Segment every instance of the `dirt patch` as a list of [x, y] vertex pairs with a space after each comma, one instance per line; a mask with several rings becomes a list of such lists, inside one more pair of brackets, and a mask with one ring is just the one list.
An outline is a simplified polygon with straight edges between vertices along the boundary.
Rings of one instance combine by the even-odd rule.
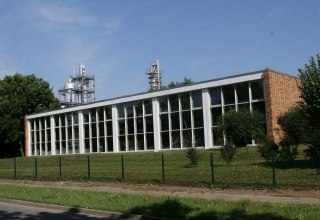
[[309, 204], [320, 205], [320, 190], [304, 190], [282, 189], [273, 190], [269, 189], [254, 190], [250, 189], [223, 189], [217, 188], [195, 187], [176, 186], [166, 185], [141, 184], [123, 183], [92, 182], [90, 181], [86, 182], [62, 181], [58, 182], [44, 181], [18, 180], [1, 180], [0, 183], [4, 184], [25, 185], [23, 186], [37, 187], [63, 189], [70, 190], [83, 190], [101, 192], [103, 192], [137, 194], [160, 196], [170, 196], [194, 198], [201, 198], [210, 200], [215, 199], [222, 199], [236, 201], [247, 199], [249, 200], [256, 201], [278, 203]]

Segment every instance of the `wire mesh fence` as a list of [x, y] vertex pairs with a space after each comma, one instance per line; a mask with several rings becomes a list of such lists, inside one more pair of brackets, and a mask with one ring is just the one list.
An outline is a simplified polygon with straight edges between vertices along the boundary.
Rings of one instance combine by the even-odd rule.
[[183, 151], [156, 153], [141, 153], [107, 154], [73, 155], [42, 157], [26, 157], [6, 159], [0, 160], [0, 178], [7, 179], [65, 180], [85, 181], [86, 180], [112, 182], [122, 181], [138, 183], [167, 184], [176, 185], [199, 186], [227, 187], [230, 188], [242, 187], [249, 188], [269, 188], [273, 187], [288, 188], [311, 189], [320, 188], [320, 178], [319, 171], [315, 169], [312, 162], [301, 155], [295, 161], [284, 161], [276, 160], [267, 162], [256, 152], [252, 150], [238, 152], [230, 164], [228, 164], [222, 159], [218, 150], [214, 150], [206, 151], [199, 151], [199, 161], [197, 166], [190, 166], [190, 162]]

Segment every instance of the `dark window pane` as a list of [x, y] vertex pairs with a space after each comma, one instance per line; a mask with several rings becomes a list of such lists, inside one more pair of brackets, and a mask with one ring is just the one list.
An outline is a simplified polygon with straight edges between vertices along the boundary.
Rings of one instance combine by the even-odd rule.
[[97, 124], [96, 123], [92, 123], [91, 127], [92, 131], [92, 137], [97, 137], [97, 130], [96, 126]]
[[144, 100], [145, 115], [146, 114], [152, 114], [152, 101], [150, 100]]
[[105, 138], [103, 137], [104, 138], [99, 138], [99, 152], [105, 152]]
[[112, 152], [113, 150], [113, 137], [107, 137], [107, 146], [108, 152]]
[[217, 125], [218, 122], [220, 117], [222, 116], [222, 108], [220, 107], [214, 107], [216, 108], [211, 108], [212, 122], [213, 125]]
[[84, 114], [83, 112], [84, 123], [88, 123], [89, 121], [89, 114], [90, 113], [86, 112]]
[[62, 140], [66, 140], [66, 131], [65, 127], [62, 127], [61, 130], [61, 134]]
[[55, 117], [54, 115], [55, 126], [58, 127], [59, 125], [59, 117], [57, 114]]
[[181, 143], [180, 136], [180, 132], [179, 130], [177, 131], [172, 131], [172, 148], [181, 148], [180, 143]]
[[129, 151], [134, 151], [135, 150], [135, 146], [134, 135], [128, 135], [128, 147]]
[[118, 113], [118, 117], [120, 118], [124, 118], [125, 117], [124, 114], [124, 104], [119, 104], [117, 105]]
[[169, 127], [168, 114], [162, 114], [160, 115], [161, 125], [161, 131], [165, 131], [169, 130]]
[[202, 92], [203, 91], [200, 90], [192, 92], [193, 108], [203, 107], [202, 106]]
[[46, 120], [46, 128], [50, 128], [50, 117], [47, 117]]
[[230, 104], [234, 104], [235, 102], [234, 86], [235, 85], [231, 85], [227, 86], [224, 86], [223, 89], [224, 104], [226, 105]]
[[144, 150], [144, 135], [142, 134], [138, 134], [137, 137], [137, 149], [140, 150]]
[[107, 106], [106, 105], [105, 110], [106, 119], [112, 119], [112, 107], [111, 106]]
[[180, 129], [179, 113], [180, 112], [175, 112], [177, 113], [171, 113], [171, 118], [172, 130]]
[[252, 103], [253, 111], [257, 111], [265, 115], [266, 113], [265, 106], [265, 102], [263, 101], [259, 102], [254, 102]]
[[153, 117], [151, 116], [147, 116], [146, 118], [145, 116], [146, 126], [146, 132], [153, 132]]
[[252, 99], [255, 100], [260, 99], [264, 99], [263, 86], [263, 81], [255, 81], [257, 82], [253, 82], [251, 83], [251, 87]]
[[137, 127], [137, 133], [143, 133], [143, 117], [139, 117], [136, 119]]
[[94, 109], [92, 109], [90, 110], [91, 122], [95, 123], [96, 121], [96, 110]]
[[46, 131], [46, 140], [47, 142], [51, 142], [51, 131], [52, 130], [48, 129]]
[[104, 122], [100, 122], [99, 125], [99, 137], [104, 137], [105, 136], [104, 133]]
[[89, 124], [84, 124], [84, 136], [85, 138], [89, 138]]
[[202, 128], [200, 129], [195, 129], [194, 132], [195, 144], [194, 142], [195, 146], [196, 147], [203, 147], [204, 145], [204, 129]]
[[170, 148], [169, 132], [161, 132], [161, 137], [162, 149], [166, 149]]
[[107, 130], [107, 136], [112, 136], [113, 135], [112, 130], [112, 121], [108, 121], [106, 122]]
[[125, 136], [119, 136], [119, 143], [120, 151], [126, 151], [126, 140]]
[[92, 152], [98, 152], [97, 147], [97, 138], [92, 138]]
[[142, 101], [135, 101], [135, 106], [136, 116], [142, 116], [143, 114], [143, 108]]
[[65, 116], [63, 113], [60, 118], [61, 126], [65, 126]]
[[126, 104], [126, 110], [127, 118], [130, 118], [134, 116], [133, 111], [133, 102], [130, 102]]
[[170, 97], [169, 95], [169, 99], [171, 110], [171, 112], [175, 111], [179, 111], [179, 106], [178, 95], [171, 95]]
[[79, 153], [80, 152], [79, 149], [79, 141], [77, 140], [75, 141], [74, 142], [74, 153]]
[[163, 97], [159, 97], [160, 112], [167, 112], [168, 110], [168, 106], [167, 97], [165, 96]]
[[248, 83], [239, 83], [241, 84], [237, 84], [236, 87], [237, 95], [238, 99], [238, 103], [245, 102], [249, 102], [249, 87]]
[[211, 105], [221, 105], [221, 90], [219, 86], [218, 88], [214, 88], [210, 90], [211, 100]]
[[41, 124], [41, 129], [45, 129], [45, 118], [41, 118], [40, 120]]
[[180, 95], [180, 99], [181, 105], [182, 110], [189, 110], [190, 108], [190, 94], [188, 93], [184, 93]]
[[218, 127], [214, 127], [212, 128], [213, 138], [214, 146], [223, 146], [224, 144], [223, 138], [223, 134], [220, 128]]
[[74, 139], [79, 139], [79, 126], [74, 126]]
[[250, 104], [248, 103], [244, 103], [246, 104], [238, 104], [238, 110], [250, 110]]
[[197, 109], [199, 110], [193, 110], [194, 126], [195, 128], [199, 127], [203, 127], [203, 110], [201, 109]]
[[190, 128], [191, 128], [191, 112], [189, 111], [186, 111], [182, 112], [182, 125], [183, 129]]
[[78, 125], [79, 123], [78, 114], [74, 113], [73, 116], [73, 121], [74, 125]]
[[119, 134], [121, 135], [125, 134], [125, 119], [121, 119], [118, 121], [119, 127]]
[[134, 118], [129, 118], [131, 119], [127, 119], [127, 124], [128, 134], [133, 134], [134, 132]]
[[55, 137], [57, 141], [61, 139], [60, 138], [59, 128], [56, 128], [55, 131]]
[[101, 107], [97, 109], [98, 113], [98, 117], [99, 119], [97, 120], [102, 121], [104, 121], [104, 109], [105, 108]]
[[85, 153], [89, 153], [90, 151], [90, 140], [88, 139], [83, 140], [85, 141]]
[[72, 127], [70, 126], [68, 127], [67, 128], [68, 136], [68, 140], [71, 140], [72, 138]]
[[183, 147], [186, 148], [192, 147], [192, 133], [191, 129], [187, 129], [189, 130], [183, 130]]
[[67, 114], [66, 120], [67, 118], [67, 124], [68, 126], [72, 125], [72, 114]]
[[154, 134], [152, 133], [147, 133], [146, 136], [147, 144], [146, 142], [147, 146], [146, 144], [147, 147], [147, 150], [151, 150], [154, 149]]

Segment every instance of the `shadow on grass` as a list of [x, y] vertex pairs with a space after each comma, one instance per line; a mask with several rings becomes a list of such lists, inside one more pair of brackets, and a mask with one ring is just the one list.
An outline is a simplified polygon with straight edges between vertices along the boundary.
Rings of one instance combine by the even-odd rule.
[[[314, 162], [311, 160], [296, 160], [292, 161], [276, 161], [275, 166], [276, 169], [313, 169], [316, 167]], [[265, 166], [272, 167], [272, 162], [263, 162], [262, 165]]]
[[239, 219], [244, 220], [257, 220], [255, 219], [263, 220], [267, 220], [271, 219], [276, 220], [287, 220], [290, 218], [285, 218], [277, 215], [273, 213], [262, 213], [256, 214], [258, 213], [253, 214], [247, 213], [246, 209], [234, 209], [230, 211], [224, 212], [214, 211], [200, 212], [199, 208], [192, 207], [185, 205], [181, 204], [177, 199], [171, 199], [169, 198], [162, 203], [155, 204], [150, 206], [146, 206], [136, 207], [129, 211], [130, 213], [142, 215], [142, 220], [153, 219], [149, 216], [159, 217], [161, 218], [180, 219], [205, 220], [207, 219], [214, 220], [224, 219], [229, 220]]

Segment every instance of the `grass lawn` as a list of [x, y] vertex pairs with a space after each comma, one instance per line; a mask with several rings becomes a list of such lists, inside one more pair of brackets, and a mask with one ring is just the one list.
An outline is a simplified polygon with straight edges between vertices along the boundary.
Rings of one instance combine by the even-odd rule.
[[162, 217], [184, 219], [209, 219], [213, 220], [218, 219], [273, 219], [277, 220], [300, 219], [318, 219], [320, 215], [320, 206], [293, 205], [283, 204], [283, 205], [267, 203], [253, 202], [246, 200], [235, 202], [220, 200], [212, 200], [181, 198], [159, 197], [153, 196], [120, 194], [99, 192], [80, 191], [76, 190], [72, 191], [68, 190], [48, 189], [22, 186], [0, 185], [0, 197], [14, 199], [53, 204], [62, 205], [79, 208], [88, 208], [116, 212]]
[[[148, 183], [158, 184], [163, 182], [161, 154], [164, 154], [164, 172], [165, 184], [199, 186], [230, 187], [267, 188], [272, 187], [272, 168], [271, 163], [266, 163], [257, 151], [257, 147], [246, 147], [238, 149], [234, 159], [229, 167], [221, 158], [219, 150], [199, 150], [200, 156], [200, 161], [198, 167], [190, 168], [187, 166], [188, 160], [185, 155], [185, 151], [150, 152], [138, 153], [90, 154], [90, 163], [88, 163], [88, 155], [45, 156], [41, 157], [16, 158], [16, 172], [14, 172], [14, 159], [6, 159], [0, 160], [0, 178], [14, 178], [14, 175], [18, 179], [33, 179], [36, 177], [41, 180], [56, 180], [60, 179], [60, 173], [62, 180], [84, 180], [101, 181], [122, 181], [122, 174], [125, 182]], [[301, 148], [295, 162], [277, 162], [275, 168], [277, 187], [284, 188], [319, 189], [320, 185], [320, 176], [312, 166], [311, 162], [305, 158]], [[212, 176], [210, 164], [210, 154], [213, 154], [214, 166], [214, 182], [212, 185]], [[122, 154], [124, 161], [123, 174], [121, 159]], [[59, 164], [61, 159], [61, 174]], [[88, 172], [88, 165], [90, 165], [90, 172]], [[35, 163], [37, 163], [37, 171], [35, 168]]]

